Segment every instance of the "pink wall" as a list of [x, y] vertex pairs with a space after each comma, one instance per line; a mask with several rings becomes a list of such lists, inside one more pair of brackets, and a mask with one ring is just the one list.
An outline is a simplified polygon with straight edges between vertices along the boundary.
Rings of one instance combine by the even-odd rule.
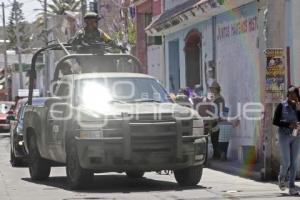
[[148, 0], [143, 3], [137, 6], [136, 7], [137, 16], [136, 19], [137, 33], [136, 52], [136, 56], [138, 57], [142, 64], [143, 68], [141, 71], [143, 73], [147, 73], [147, 49], [146, 38], [145, 27], [146, 29], [145, 20], [145, 13], [149, 14], [151, 12], [153, 17], [158, 16], [161, 12], [161, 0]]
[[154, 17], [160, 14], [161, 12], [161, 0], [153, 0], [152, 11], [153, 11], [152, 14], [153, 12], [153, 17]]
[[137, 15], [136, 20], [137, 34], [136, 51], [136, 55], [140, 61], [142, 65], [141, 73], [147, 73], [147, 50], [146, 41], [145, 24], [145, 16], [144, 18], [145, 13], [152, 13], [152, 0], [149, 0], [137, 6], [136, 9]]

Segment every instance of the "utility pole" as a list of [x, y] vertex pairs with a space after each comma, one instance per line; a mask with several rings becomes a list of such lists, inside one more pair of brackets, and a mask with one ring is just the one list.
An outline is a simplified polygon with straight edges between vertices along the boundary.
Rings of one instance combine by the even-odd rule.
[[129, 42], [128, 39], [128, 7], [124, 8], [124, 16], [125, 20], [124, 18], [125, 33], [125, 38], [126, 46], [127, 46]]
[[122, 4], [122, 9], [124, 17], [124, 26], [125, 40], [124, 42], [126, 43], [126, 47], [127, 46], [129, 42], [128, 39], [128, 10], [130, 3], [130, 1], [126, 0], [125, 0], [123, 6]]
[[[45, 70], [44, 75], [45, 73], [44, 88], [44, 96], [48, 96], [47, 92], [49, 89], [50, 81], [49, 64], [49, 52], [47, 51], [46, 50], [44, 55], [45, 61], [44, 60], [45, 65]], [[49, 45], [48, 44], [48, 26], [47, 9], [47, 0], [44, 0], [44, 36], [45, 46]]]
[[[20, 86], [19, 84], [20, 89], [23, 89], [23, 68], [22, 63], [21, 46], [20, 41], [19, 24], [19, 17], [17, 11], [17, 9], [14, 9], [16, 28], [16, 38], [17, 42], [16, 46], [17, 52], [16, 50], [18, 57], [19, 74]], [[13, 6], [17, 6], [17, 4], [18, 4], [16, 0], [14, 0]]]
[[6, 35], [6, 31], [5, 16], [5, 5], [2, 1], [1, 7], [2, 5], [2, 15], [3, 31], [4, 46], [4, 50], [3, 54], [4, 58], [4, 68], [5, 84], [5, 88], [8, 95], [7, 94], [7, 99], [5, 100], [9, 100], [10, 97], [9, 96], [8, 84], [7, 73], [8, 69], [7, 64], [8, 66], [7, 61], [7, 50], [6, 37], [7, 39]]
[[82, 27], [84, 23], [84, 16], [86, 13], [87, 8], [87, 4], [86, 0], [81, 0], [81, 6], [82, 20]]
[[[264, 156], [264, 177], [266, 180], [277, 179], [280, 164], [280, 160], [279, 156], [278, 147], [276, 143], [276, 130], [272, 124], [273, 114], [276, 107], [279, 102], [278, 99], [268, 98], [273, 95], [266, 91], [265, 94], [267, 100], [265, 103], [265, 109], [264, 132], [264, 145], [265, 149]], [[267, 4], [266, 17], [266, 35], [266, 45], [267, 49], [280, 48], [284, 49], [284, 28], [285, 4], [285, 0], [268, 0], [266, 6]]]

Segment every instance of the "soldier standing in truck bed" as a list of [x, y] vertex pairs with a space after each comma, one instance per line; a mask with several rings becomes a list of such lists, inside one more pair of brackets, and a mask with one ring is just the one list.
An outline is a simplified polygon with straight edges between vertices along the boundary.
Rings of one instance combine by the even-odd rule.
[[100, 18], [99, 17], [97, 13], [92, 12], [88, 12], [84, 17], [85, 24], [86, 24], [84, 28], [80, 29], [75, 35], [69, 42], [72, 46], [73, 50], [77, 51], [81, 48], [88, 47], [92, 44], [99, 43], [108, 43], [106, 44], [112, 43], [113, 45], [113, 42], [109, 35], [105, 33], [105, 32], [98, 28], [98, 22]]

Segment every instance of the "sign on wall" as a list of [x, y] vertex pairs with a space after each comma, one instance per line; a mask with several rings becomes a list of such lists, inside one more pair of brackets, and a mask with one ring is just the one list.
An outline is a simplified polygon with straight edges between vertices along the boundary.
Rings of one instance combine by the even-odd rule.
[[274, 101], [280, 100], [281, 99], [284, 92], [285, 86], [285, 70], [283, 58], [284, 54], [283, 49], [279, 48], [277, 49], [273, 48], [275, 49], [268, 49], [265, 51], [267, 63], [266, 64], [266, 87], [265, 89], [269, 97], [269, 100]]
[[258, 29], [258, 21], [257, 16], [250, 16], [246, 18], [241, 18], [230, 23], [223, 25], [217, 27], [217, 40], [223, 40], [225, 39], [234, 37], [243, 34], [257, 31]]

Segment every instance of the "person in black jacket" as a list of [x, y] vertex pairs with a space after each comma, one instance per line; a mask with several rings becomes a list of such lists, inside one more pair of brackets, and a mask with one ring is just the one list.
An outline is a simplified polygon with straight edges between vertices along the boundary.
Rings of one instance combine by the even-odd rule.
[[297, 108], [300, 102], [299, 89], [293, 86], [288, 89], [287, 99], [278, 105], [275, 112], [273, 122], [274, 125], [279, 127], [278, 131], [279, 137], [279, 148], [280, 152], [281, 160], [280, 172], [278, 178], [279, 187], [283, 192], [288, 186], [290, 195], [298, 195], [299, 193], [298, 189], [295, 186], [295, 182], [297, 171], [297, 166], [300, 148], [300, 136], [299, 132], [300, 112]]

